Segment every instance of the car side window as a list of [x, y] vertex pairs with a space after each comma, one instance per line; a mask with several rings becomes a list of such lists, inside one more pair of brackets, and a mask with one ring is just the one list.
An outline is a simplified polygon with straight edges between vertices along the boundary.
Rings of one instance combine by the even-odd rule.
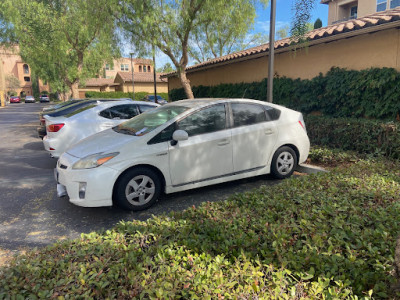
[[199, 135], [200, 134], [209, 133], [221, 130], [226, 129], [226, 119], [225, 104], [218, 104], [193, 113], [182, 120], [178, 122], [178, 129], [185, 130], [189, 136]]
[[100, 116], [110, 119], [129, 119], [139, 114], [137, 110], [137, 109], [136, 105], [132, 104], [127, 104], [123, 105], [118, 105], [107, 109], [100, 112]]
[[168, 141], [171, 141], [172, 139], [173, 132], [176, 130], [176, 124], [174, 123], [164, 129], [149, 141], [148, 144], [155, 144]]
[[256, 104], [236, 103], [232, 103], [231, 105], [233, 117], [233, 127], [237, 127], [255, 124], [267, 121], [266, 113], [262, 106]]
[[139, 109], [141, 113], [142, 113], [150, 109], [154, 109], [155, 107], [156, 106], [146, 105], [139, 105]]

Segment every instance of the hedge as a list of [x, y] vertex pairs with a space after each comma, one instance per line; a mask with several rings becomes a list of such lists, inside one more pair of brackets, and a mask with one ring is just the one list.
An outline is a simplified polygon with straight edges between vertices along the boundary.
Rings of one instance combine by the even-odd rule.
[[168, 215], [153, 217], [146, 221], [121, 222], [111, 230], [83, 235], [81, 239], [62, 242], [44, 249], [30, 252], [11, 261], [9, 266], [0, 268], [0, 299], [27, 299], [46, 298], [69, 299], [132, 299], [358, 299], [400, 299], [393, 289], [395, 283], [394, 270], [395, 243], [400, 231], [400, 168], [399, 161], [379, 160], [361, 160], [345, 168], [338, 168], [333, 172], [301, 177], [293, 177], [277, 185], [265, 187], [243, 194], [237, 194], [225, 201], [207, 203]]
[[371, 120], [344, 118], [334, 118], [319, 116], [313, 116], [309, 115], [304, 118], [309, 138], [312, 145], [321, 145], [333, 148], [339, 148], [345, 150], [353, 150], [362, 153], [380, 155], [397, 159], [400, 159], [400, 123], [386, 122]]
[[[118, 92], [103, 92], [89, 91], [85, 93], [85, 97], [90, 98], [132, 98], [132, 93]], [[135, 100], [142, 100], [147, 94], [153, 95], [152, 93], [144, 92], [135, 92]], [[159, 95], [163, 98], [167, 100], [168, 100], [168, 93], [157, 93], [157, 95]]]
[[[293, 79], [277, 76], [274, 80], [274, 102], [307, 114], [317, 110], [326, 116], [355, 118], [362, 117], [387, 120], [393, 120], [400, 115], [400, 73], [392, 68], [375, 68], [358, 71], [336, 68], [332, 68], [327, 74], [318, 76], [310, 80]], [[209, 97], [248, 98], [266, 101], [267, 85], [267, 79], [260, 82], [232, 84], [222, 84], [215, 86], [196, 86], [192, 88], [195, 97]], [[174, 101], [186, 98], [183, 89], [175, 89], [170, 92], [170, 99]]]

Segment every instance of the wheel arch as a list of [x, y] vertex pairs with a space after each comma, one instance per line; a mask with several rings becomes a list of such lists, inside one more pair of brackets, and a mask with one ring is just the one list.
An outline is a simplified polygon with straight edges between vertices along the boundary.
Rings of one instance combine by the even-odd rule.
[[300, 153], [297, 147], [293, 144], [287, 143], [288, 144], [284, 144], [277, 148], [275, 152], [279, 150], [281, 148], [286, 146], [292, 149], [295, 153], [297, 157], [297, 163], [299, 163]]
[[120, 179], [128, 172], [133, 169], [140, 168], [147, 168], [152, 170], [157, 173], [161, 181], [162, 186], [161, 189], [163, 191], [165, 189], [166, 183], [165, 177], [163, 173], [156, 167], [152, 165], [148, 164], [139, 164], [130, 167], [124, 170], [117, 178], [114, 183], [112, 192], [113, 200], [114, 202], [114, 195], [116, 186]]

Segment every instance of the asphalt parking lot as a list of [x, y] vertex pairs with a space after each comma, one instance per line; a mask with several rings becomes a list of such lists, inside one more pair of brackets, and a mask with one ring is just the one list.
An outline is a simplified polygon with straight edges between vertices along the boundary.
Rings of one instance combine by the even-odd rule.
[[141, 212], [130, 212], [115, 207], [89, 208], [78, 207], [69, 203], [68, 197], [58, 198], [56, 192], [56, 185], [53, 175], [53, 170], [56, 164], [56, 160], [50, 157], [44, 149], [42, 142], [37, 136], [36, 129], [39, 123], [38, 112], [48, 104], [34, 103], [11, 104], [0, 110], [0, 249], [15, 250], [46, 246], [60, 240], [78, 238], [80, 234], [110, 228], [121, 220], [145, 220], [153, 215], [157, 215], [187, 208], [193, 205], [197, 206], [206, 201], [216, 201], [225, 199], [232, 194], [248, 191], [263, 185], [270, 185], [279, 182], [267, 176], [263, 176], [221, 184], [174, 194], [163, 195], [159, 201], [149, 209]]

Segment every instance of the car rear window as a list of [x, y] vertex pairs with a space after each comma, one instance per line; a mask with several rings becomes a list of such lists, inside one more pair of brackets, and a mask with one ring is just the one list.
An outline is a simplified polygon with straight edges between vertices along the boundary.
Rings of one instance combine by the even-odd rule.
[[69, 117], [70, 117], [78, 114], [82, 112], [92, 108], [96, 106], [95, 104], [91, 104], [93, 105], [84, 106], [86, 107], [81, 107], [81, 108], [74, 111], [64, 116]]

